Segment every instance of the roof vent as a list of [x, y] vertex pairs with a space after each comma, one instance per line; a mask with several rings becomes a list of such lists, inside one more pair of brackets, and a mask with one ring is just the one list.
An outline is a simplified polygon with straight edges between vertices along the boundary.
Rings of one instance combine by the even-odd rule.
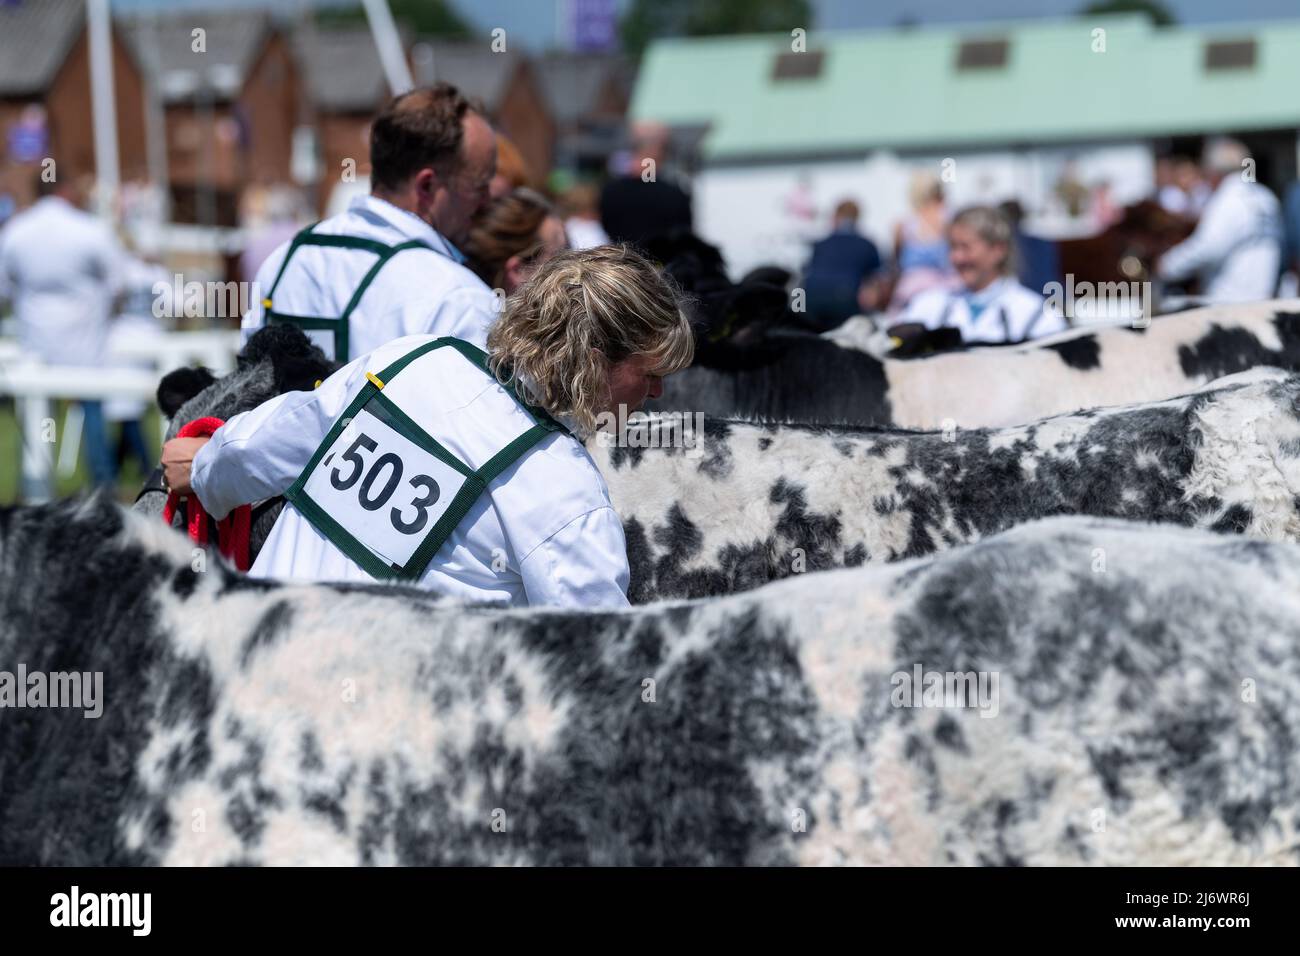
[[809, 51], [805, 52], [784, 52], [775, 59], [772, 75], [772, 80], [801, 79], [812, 79], [821, 75], [824, 56], [823, 51]]
[[1204, 65], [1206, 71], [1245, 69], [1253, 69], [1256, 63], [1256, 40], [1252, 39], [1225, 41], [1208, 41], [1205, 46]]
[[957, 70], [999, 69], [1006, 67], [1009, 45], [1006, 39], [985, 40], [968, 40], [961, 43], [958, 51]]

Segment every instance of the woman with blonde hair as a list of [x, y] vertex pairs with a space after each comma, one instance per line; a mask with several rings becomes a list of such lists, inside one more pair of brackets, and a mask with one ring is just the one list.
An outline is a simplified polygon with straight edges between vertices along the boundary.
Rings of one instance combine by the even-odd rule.
[[568, 246], [564, 225], [546, 197], [524, 186], [493, 200], [475, 218], [463, 249], [467, 258], [466, 264], [491, 288], [503, 290], [506, 295], [511, 294], [546, 261]]
[[252, 569], [251, 575], [304, 580], [401, 580], [460, 599], [526, 605], [625, 606], [629, 574], [625, 537], [602, 477], [582, 444], [602, 414], [635, 409], [661, 392], [661, 378], [690, 364], [694, 338], [676, 290], [644, 257], [623, 247], [607, 246], [558, 254], [507, 300], [483, 351], [461, 340], [423, 335], [398, 339], [346, 365], [311, 392], [289, 392], [227, 422], [197, 453], [183, 446], [164, 456], [167, 483], [176, 492], [192, 494], [218, 520], [236, 506], [283, 493], [287, 503]]
[[947, 214], [943, 185], [938, 176], [927, 170], [919, 170], [913, 175], [909, 188], [909, 199], [912, 210], [911, 215], [896, 226], [894, 237], [895, 268], [899, 277], [892, 294], [890, 309], [895, 312], [904, 308], [913, 297], [929, 289], [950, 287], [954, 278], [948, 262], [948, 248], [946, 236]]

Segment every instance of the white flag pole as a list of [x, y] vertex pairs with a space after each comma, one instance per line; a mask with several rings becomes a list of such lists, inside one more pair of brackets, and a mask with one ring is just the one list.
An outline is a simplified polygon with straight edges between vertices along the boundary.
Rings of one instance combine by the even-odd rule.
[[397, 29], [386, 0], [362, 0], [390, 90], [396, 96], [409, 91], [414, 85]]
[[87, 0], [87, 15], [93, 124], [93, 142], [95, 158], [99, 214], [110, 219], [115, 218], [116, 202], [120, 180], [113, 75], [111, 25], [109, 0]]

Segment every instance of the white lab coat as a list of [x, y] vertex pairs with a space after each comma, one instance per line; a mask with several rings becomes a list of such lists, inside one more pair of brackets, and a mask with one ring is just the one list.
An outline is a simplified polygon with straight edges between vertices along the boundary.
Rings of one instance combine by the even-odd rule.
[[1242, 181], [1238, 175], [1229, 175], [1222, 180], [1206, 205], [1196, 228], [1190, 237], [1166, 252], [1159, 262], [1158, 274], [1164, 280], [1182, 280], [1196, 275], [1200, 278], [1203, 298], [1213, 302], [1237, 302], [1265, 300], [1272, 297], [1278, 280], [1281, 252], [1281, 222], [1279, 201], [1265, 186]]
[[21, 346], [48, 363], [84, 367], [101, 367], [105, 361], [109, 319], [119, 280], [120, 251], [112, 232], [102, 221], [56, 196], [47, 196], [11, 219], [0, 238], [0, 266], [13, 304]]
[[1054, 334], [1069, 328], [1064, 317], [1047, 307], [1042, 296], [1009, 277], [1002, 277], [976, 293], [967, 293], [961, 290], [931, 289], [912, 297], [899, 322], [919, 322], [929, 329], [952, 327], [959, 329], [965, 341], [994, 342], [1012, 342]]
[[[491, 483], [433, 559], [417, 584], [457, 598], [525, 605], [602, 607], [626, 605], [629, 569], [622, 523], [613, 509], [604, 479], [581, 443], [569, 435], [558, 432], [545, 437]], [[393, 342], [345, 366], [311, 392], [288, 392], [228, 421], [194, 459], [191, 484], [203, 507], [219, 519], [237, 506], [281, 494], [298, 478], [334, 421], [365, 384], [367, 370], [376, 373], [433, 336], [412, 336]], [[399, 373], [383, 392], [465, 463], [477, 469], [533, 423], [501, 386], [453, 349], [443, 348], [420, 360], [434, 362], [432, 374]], [[250, 574], [284, 579], [370, 581], [369, 575], [317, 530], [297, 509], [287, 503]]]
[[[341, 363], [362, 356], [395, 339], [408, 335], [428, 333], [458, 337], [483, 348], [489, 326], [496, 316], [497, 302], [491, 290], [472, 272], [458, 261], [460, 254], [437, 231], [418, 217], [381, 199], [369, 195], [354, 197], [346, 212], [322, 221], [312, 231], [332, 235], [345, 234], [393, 245], [419, 238], [438, 251], [415, 248], [398, 253], [383, 266], [350, 316], [349, 356], [335, 356]], [[279, 313], [330, 318], [342, 316], [347, 304], [376, 259], [374, 254], [364, 250], [302, 245], [295, 252], [275, 292], [272, 309]], [[253, 304], [241, 322], [244, 341], [265, 324], [262, 299], [268, 296], [289, 247], [287, 242], [271, 253], [258, 270]], [[331, 332], [308, 331], [307, 335], [319, 342], [332, 341]]]

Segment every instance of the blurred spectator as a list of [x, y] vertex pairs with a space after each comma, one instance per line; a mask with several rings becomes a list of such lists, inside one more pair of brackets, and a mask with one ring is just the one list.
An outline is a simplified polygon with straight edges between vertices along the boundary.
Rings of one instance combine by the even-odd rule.
[[1166, 211], [1194, 219], [1198, 217], [1208, 201], [1211, 189], [1202, 176], [1201, 169], [1195, 161], [1185, 155], [1157, 160], [1157, 201]]
[[1089, 199], [1089, 191], [1080, 179], [1074, 160], [1067, 160], [1064, 165], [1053, 190], [1056, 197], [1061, 203], [1069, 217], [1076, 219], [1083, 215], [1086, 210]]
[[1096, 232], [1103, 232], [1120, 221], [1123, 216], [1123, 208], [1116, 204], [1111, 194], [1111, 184], [1109, 180], [1102, 179], [1097, 182], [1092, 189], [1089, 207], [1093, 227]]
[[[55, 182], [46, 182], [38, 173], [36, 187], [39, 198], [30, 208], [14, 216], [4, 231], [0, 245], [0, 270], [5, 273], [24, 351], [53, 365], [99, 368], [105, 364], [110, 308], [118, 288], [121, 254], [113, 234], [102, 221], [78, 208], [82, 197], [71, 176], [62, 176]], [[115, 474], [106, 439], [102, 405], [97, 401], [83, 401], [85, 447], [95, 485], [111, 485]], [[28, 498], [49, 497], [49, 487], [24, 488]]]
[[1062, 280], [1058, 245], [1054, 242], [1030, 235], [1022, 229], [1023, 209], [1017, 200], [1010, 200], [1000, 204], [998, 209], [1011, 225], [1015, 252], [1013, 259], [1017, 265], [1017, 276], [1021, 284], [1030, 289], [1041, 293], [1048, 284]]
[[[162, 265], [132, 251], [129, 242], [124, 242], [121, 275], [121, 294], [115, 316], [110, 324], [107, 343], [109, 353], [131, 344], [163, 335], [166, 327], [155, 314], [172, 315], [172, 280]], [[114, 464], [118, 470], [130, 459], [135, 459], [141, 477], [148, 475], [157, 461], [144, 437], [142, 421], [148, 405], [144, 400], [132, 398], [111, 398], [104, 401], [104, 414], [107, 421], [120, 423]], [[151, 369], [152, 362], [147, 358], [110, 360], [117, 367]]]
[[965, 342], [1014, 342], [1056, 333], [1067, 328], [1064, 318], [1047, 308], [1041, 295], [1019, 284], [1013, 276], [1013, 236], [1011, 224], [1000, 212], [988, 206], [974, 206], [963, 210], [954, 217], [948, 229], [951, 262], [961, 281], [961, 288], [952, 291], [933, 289], [917, 295], [912, 301], [902, 318], [904, 324], [914, 323], [928, 329], [957, 328]]
[[1156, 201], [1165, 211], [1184, 216], [1191, 216], [1191, 199], [1177, 183], [1177, 169], [1178, 157], [1167, 156], [1156, 159], [1155, 172]]
[[611, 241], [600, 224], [599, 203], [599, 194], [595, 187], [586, 183], [578, 183], [560, 195], [559, 202], [569, 243], [572, 248], [581, 249], [607, 244]]
[[1166, 252], [1157, 263], [1157, 274], [1166, 281], [1179, 281], [1195, 277], [1199, 279], [1201, 296], [1211, 302], [1255, 301], [1271, 298], [1277, 285], [1281, 256], [1282, 233], [1279, 202], [1267, 188], [1243, 177], [1244, 164], [1250, 159], [1249, 150], [1238, 141], [1221, 137], [1207, 144], [1204, 163], [1207, 178], [1214, 190], [1191, 237]]
[[1284, 268], [1289, 268], [1295, 275], [1300, 275], [1300, 180], [1291, 184], [1286, 193], [1284, 201], [1283, 212], [1285, 242], [1284, 249]]
[[497, 146], [497, 162], [496, 171], [490, 186], [490, 199], [497, 199], [520, 187], [531, 187], [533, 181], [525, 160], [516, 145], [498, 131], [496, 140]]
[[813, 245], [811, 258], [804, 275], [809, 324], [821, 331], [832, 329], [859, 311], [858, 297], [861, 286], [881, 268], [881, 259], [876, 245], [859, 232], [857, 226], [860, 214], [858, 204], [851, 200], [842, 200], [834, 211], [831, 234]]
[[467, 256], [467, 265], [489, 286], [511, 294], [530, 277], [539, 266], [567, 247], [565, 228], [555, 211], [542, 195], [528, 188], [520, 188], [491, 202], [473, 221], [464, 250]]
[[890, 309], [897, 311], [905, 308], [914, 296], [929, 289], [952, 287], [954, 279], [949, 263], [948, 247], [945, 235], [947, 217], [942, 183], [932, 172], [919, 171], [913, 176], [909, 191], [912, 214], [896, 226], [894, 239], [895, 265], [899, 278], [894, 290]]
[[639, 124], [633, 128], [633, 147], [630, 162], [622, 175], [609, 181], [603, 189], [600, 200], [601, 224], [613, 242], [641, 243], [653, 236], [665, 234], [675, 229], [692, 230], [691, 199], [681, 188], [666, 177], [662, 168], [666, 151], [668, 135], [666, 128], [659, 124]]
[[274, 185], [268, 188], [251, 187], [246, 196], [244, 225], [250, 237], [240, 258], [240, 270], [243, 281], [250, 282], [254, 280], [261, 265], [280, 245], [291, 240], [305, 221], [303, 203], [296, 190], [286, 185]]

